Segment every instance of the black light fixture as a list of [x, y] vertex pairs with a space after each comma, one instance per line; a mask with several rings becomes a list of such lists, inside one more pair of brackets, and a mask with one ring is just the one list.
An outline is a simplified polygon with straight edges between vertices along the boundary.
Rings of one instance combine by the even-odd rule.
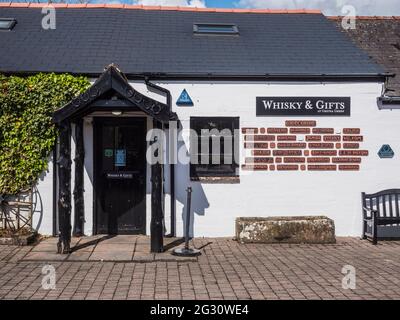
[[16, 19], [12, 18], [0, 18], [0, 30], [9, 31], [13, 29], [17, 22]]

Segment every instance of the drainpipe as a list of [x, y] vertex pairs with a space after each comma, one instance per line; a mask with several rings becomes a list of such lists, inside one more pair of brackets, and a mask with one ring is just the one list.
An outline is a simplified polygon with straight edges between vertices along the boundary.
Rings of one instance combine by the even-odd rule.
[[53, 191], [52, 197], [53, 197], [52, 205], [53, 217], [53, 227], [52, 234], [53, 232], [53, 237], [56, 237], [58, 235], [58, 231], [57, 216], [57, 187], [58, 189], [57, 182], [57, 149], [58, 141], [56, 141], [56, 142], [53, 149]]
[[[171, 222], [170, 228], [171, 232], [169, 236], [174, 238], [176, 235], [176, 205], [175, 182], [175, 164], [170, 164], [170, 209], [171, 215], [170, 224]], [[172, 111], [172, 97], [170, 91], [167, 89], [159, 86], [151, 82], [147, 75], [144, 79], [147, 86], [166, 94], [167, 105], [170, 111]]]

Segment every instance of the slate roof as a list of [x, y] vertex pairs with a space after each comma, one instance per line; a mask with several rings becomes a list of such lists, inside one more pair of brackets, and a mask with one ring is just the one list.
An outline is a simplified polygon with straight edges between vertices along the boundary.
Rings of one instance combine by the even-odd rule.
[[389, 78], [388, 84], [388, 88], [395, 91], [387, 91], [387, 96], [400, 96], [400, 17], [375, 17], [357, 17], [356, 24], [356, 29], [352, 30], [344, 30], [341, 27], [341, 19], [338, 17], [331, 17], [343, 32], [347, 34], [353, 41], [357, 45], [365, 51], [378, 63], [383, 66], [386, 71], [397, 75], [393, 78]]
[[[14, 4], [1, 4], [0, 9], [0, 17], [9, 17], [16, 18], [18, 22], [13, 30], [0, 32], [0, 72], [16, 73], [45, 72], [65, 72], [93, 75], [101, 74], [105, 66], [114, 63], [128, 76], [150, 73], [178, 75], [184, 78], [189, 75], [229, 75], [236, 76], [275, 75], [295, 76], [300, 75], [331, 75], [368, 76], [381, 74], [385, 71], [370, 59], [367, 54], [358, 48], [336, 28], [325, 16], [315, 11], [221, 10], [199, 10], [155, 7], [86, 5], [82, 8], [78, 6], [64, 5], [57, 7], [56, 16], [56, 30], [44, 30], [41, 26], [42, 15], [40, 5]], [[199, 36], [193, 34], [193, 23], [236, 23], [240, 32], [240, 36]]]

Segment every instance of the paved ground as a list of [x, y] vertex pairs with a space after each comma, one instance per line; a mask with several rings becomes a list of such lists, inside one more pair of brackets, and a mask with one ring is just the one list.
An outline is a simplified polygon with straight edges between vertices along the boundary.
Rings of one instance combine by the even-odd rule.
[[83, 262], [90, 261], [113, 262], [150, 262], [157, 261], [196, 262], [197, 258], [178, 257], [171, 254], [172, 250], [184, 245], [182, 239], [172, 238], [168, 238], [164, 239], [164, 244], [165, 252], [160, 254], [150, 254], [150, 237], [129, 235], [121, 236], [113, 236], [100, 235], [96, 236], [81, 238], [73, 238], [71, 242], [72, 253], [68, 255], [60, 255], [56, 253], [58, 238], [50, 238], [42, 241], [23, 257], [22, 261], [68, 261]]
[[[195, 247], [202, 247], [203, 255], [195, 262], [161, 261], [146, 263], [128, 262], [76, 262], [68, 261], [50, 262], [56, 269], [57, 284], [55, 290], [45, 290], [41, 288], [43, 261], [22, 261], [32, 248], [5, 246], [0, 247], [0, 299], [169, 299], [400, 299], [400, 242], [382, 242], [377, 246], [373, 246], [368, 242], [355, 239], [343, 238], [335, 245], [241, 245], [229, 239], [195, 239]], [[356, 290], [346, 290], [342, 288], [342, 269], [344, 265], [353, 265], [356, 270]]]

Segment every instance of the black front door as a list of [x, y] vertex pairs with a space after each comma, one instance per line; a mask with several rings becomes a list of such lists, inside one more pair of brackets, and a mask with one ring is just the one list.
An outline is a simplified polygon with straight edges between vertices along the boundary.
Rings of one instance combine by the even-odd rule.
[[146, 118], [126, 118], [122, 119], [96, 118], [94, 126], [94, 140], [95, 200], [95, 234], [146, 234]]

